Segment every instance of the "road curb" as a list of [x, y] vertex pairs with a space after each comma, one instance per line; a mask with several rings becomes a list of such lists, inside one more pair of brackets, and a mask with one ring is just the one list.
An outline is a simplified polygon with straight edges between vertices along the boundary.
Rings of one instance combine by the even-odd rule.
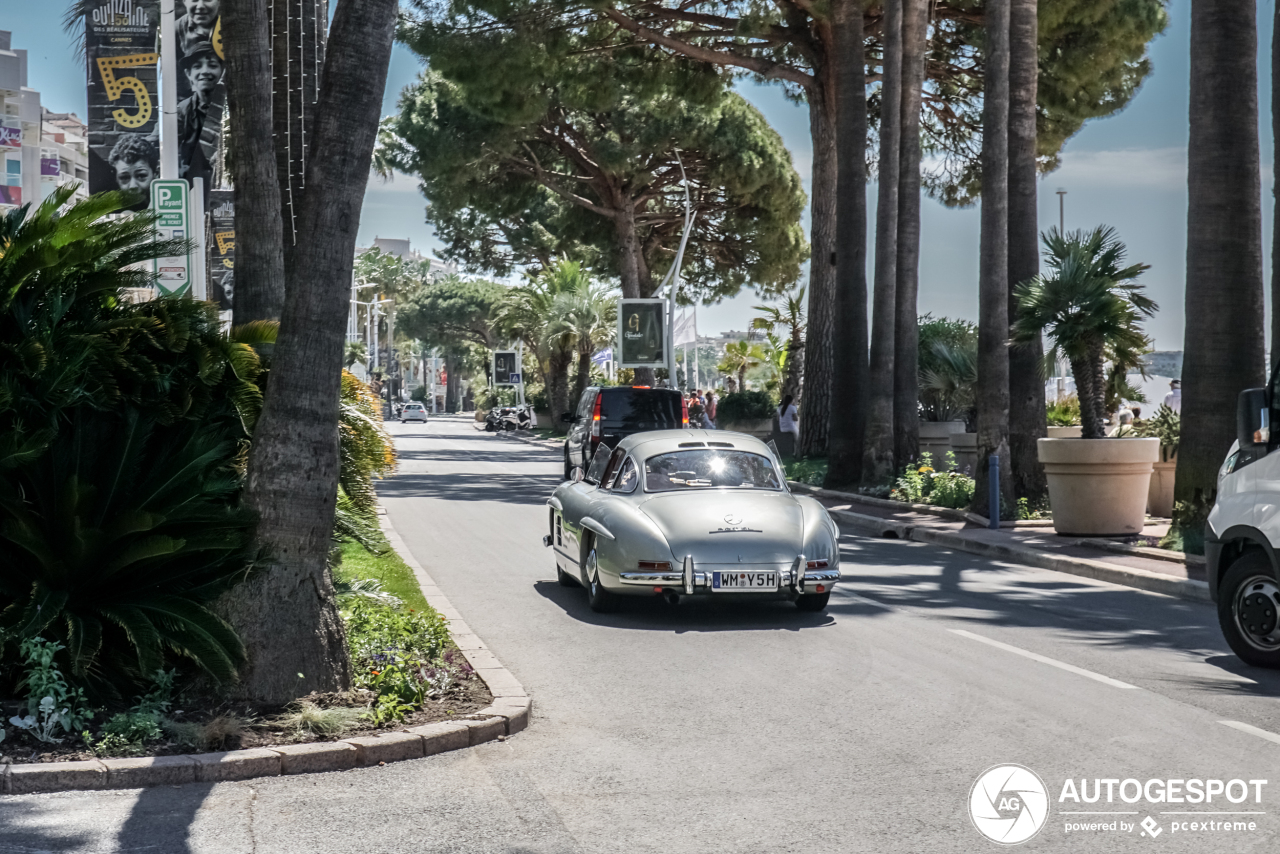
[[1212, 603], [1209, 588], [1205, 582], [1189, 579], [1181, 579], [1136, 568], [1123, 567], [1082, 558], [1051, 554], [1023, 546], [987, 542], [970, 538], [956, 532], [938, 530], [841, 510], [831, 510], [830, 514], [839, 521], [875, 536], [913, 540], [991, 558], [1084, 577], [1196, 602]]
[[474, 634], [422, 566], [412, 556], [385, 513], [378, 515], [389, 544], [413, 571], [430, 605], [445, 618], [461, 652], [494, 696], [491, 705], [457, 721], [437, 722], [403, 730], [334, 741], [284, 745], [202, 754], [9, 765], [0, 766], [0, 795], [39, 794], [75, 790], [131, 789], [196, 782], [227, 782], [285, 775], [331, 772], [421, 758], [508, 737], [526, 729], [530, 722], [532, 701], [523, 687]]

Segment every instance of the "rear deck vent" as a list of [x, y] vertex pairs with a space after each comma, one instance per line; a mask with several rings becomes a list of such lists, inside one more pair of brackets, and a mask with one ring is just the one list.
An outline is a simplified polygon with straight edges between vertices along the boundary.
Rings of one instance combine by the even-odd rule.
[[682, 442], [678, 444], [678, 447], [683, 448], [692, 448], [696, 447], [699, 448], [706, 447], [706, 444], [702, 442]]
[[723, 442], [713, 442], [707, 442], [710, 447], [730, 448], [734, 448], [735, 446], [729, 443]]

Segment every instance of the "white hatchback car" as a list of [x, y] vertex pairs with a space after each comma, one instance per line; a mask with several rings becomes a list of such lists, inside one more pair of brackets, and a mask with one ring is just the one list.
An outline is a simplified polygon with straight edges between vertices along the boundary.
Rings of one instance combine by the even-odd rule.
[[403, 423], [407, 421], [420, 421], [424, 423], [428, 422], [428, 415], [423, 403], [412, 402], [405, 405], [400, 416], [400, 421]]

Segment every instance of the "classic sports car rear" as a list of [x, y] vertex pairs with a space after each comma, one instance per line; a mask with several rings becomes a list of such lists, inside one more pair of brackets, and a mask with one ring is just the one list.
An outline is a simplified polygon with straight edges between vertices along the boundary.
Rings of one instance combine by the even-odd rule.
[[811, 497], [791, 495], [773, 450], [755, 437], [735, 433], [686, 429], [649, 432], [628, 437], [607, 453], [597, 453], [590, 470], [583, 478], [562, 483], [548, 500], [550, 532], [543, 543], [553, 549], [561, 584], [585, 586], [593, 610], [609, 610], [621, 595], [642, 596], [662, 595], [672, 601], [702, 595], [728, 599], [789, 599], [805, 610], [822, 611], [839, 576], [838, 530], [823, 506]]

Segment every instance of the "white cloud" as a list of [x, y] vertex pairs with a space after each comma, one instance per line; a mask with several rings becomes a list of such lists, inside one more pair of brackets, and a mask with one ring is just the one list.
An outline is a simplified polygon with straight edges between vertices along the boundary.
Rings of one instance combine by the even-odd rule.
[[1185, 190], [1187, 177], [1187, 150], [1184, 146], [1150, 149], [1130, 149], [1074, 152], [1068, 151], [1062, 155], [1062, 167], [1044, 178], [1044, 184], [1059, 184], [1069, 187], [1089, 187]]

